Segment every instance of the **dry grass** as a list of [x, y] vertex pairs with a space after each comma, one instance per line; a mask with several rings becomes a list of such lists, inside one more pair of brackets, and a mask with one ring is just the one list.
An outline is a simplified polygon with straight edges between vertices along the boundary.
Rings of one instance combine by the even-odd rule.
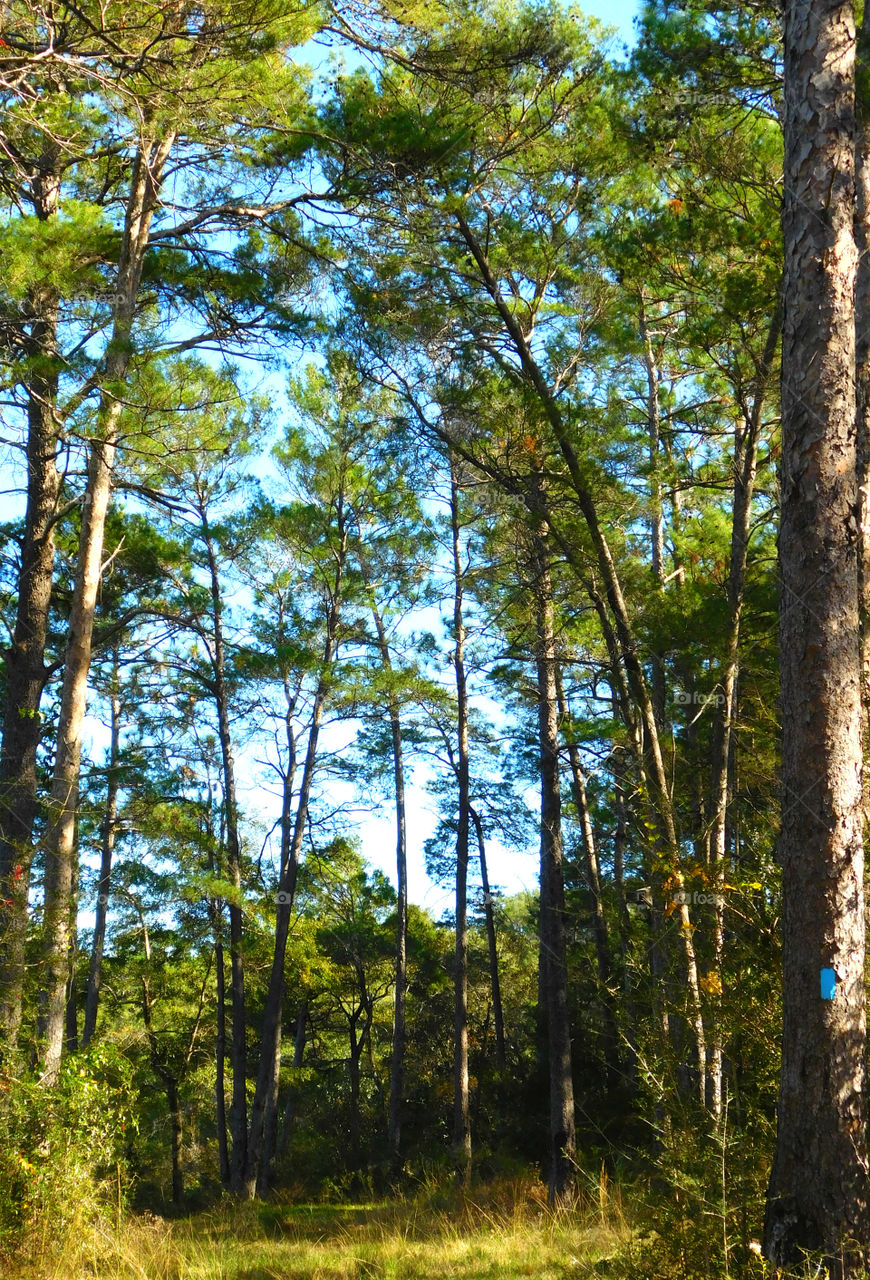
[[538, 1188], [519, 1182], [501, 1186], [478, 1199], [432, 1194], [419, 1200], [360, 1205], [223, 1205], [217, 1210], [172, 1224], [148, 1216], [130, 1216], [117, 1227], [103, 1227], [67, 1245], [61, 1258], [0, 1272], [18, 1280], [521, 1280], [580, 1280], [609, 1271], [605, 1259], [615, 1259], [631, 1236], [618, 1197], [603, 1188], [600, 1198], [550, 1213], [541, 1202]]

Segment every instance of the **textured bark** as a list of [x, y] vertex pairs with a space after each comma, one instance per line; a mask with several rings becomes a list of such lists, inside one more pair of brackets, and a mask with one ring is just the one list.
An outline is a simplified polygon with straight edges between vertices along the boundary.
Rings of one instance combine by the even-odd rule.
[[[855, 341], [853, 313], [857, 257], [854, 235], [855, 196], [854, 29], [852, 6], [833, 0], [788, 0], [785, 11], [785, 178], [783, 225], [785, 247], [782, 394], [782, 478], [780, 544], [780, 646], [782, 718], [782, 806], [779, 854], [783, 872], [783, 1035], [776, 1149], [769, 1188], [764, 1244], [767, 1257], [779, 1267], [796, 1262], [802, 1249], [824, 1250], [832, 1276], [858, 1275], [870, 1228], [867, 1199], [862, 762], [858, 598], [859, 519], [856, 465]], [[838, 974], [834, 999], [820, 1000], [820, 971], [825, 966]]]
[[83, 726], [85, 716], [95, 608], [101, 573], [103, 542], [122, 401], [118, 393], [126, 379], [131, 357], [131, 332], [151, 222], [163, 172], [174, 138], [172, 133], [159, 141], [149, 140], [141, 144], [134, 163], [119, 262], [113, 330], [106, 357], [104, 379], [95, 437], [91, 441], [68, 635], [45, 848], [45, 876], [42, 957], [42, 984], [37, 1028], [42, 1081], [48, 1085], [56, 1082], [62, 1054], [72, 865]]
[[[37, 810], [37, 754], [42, 732], [40, 706], [45, 680], [44, 657], [53, 574], [56, 518], [62, 482], [56, 464], [58, 433], [55, 415], [59, 376], [49, 363], [56, 352], [58, 302], [54, 293], [42, 291], [27, 300], [32, 316], [24, 348], [34, 361], [27, 386], [27, 500], [17, 585], [16, 617], [12, 641], [5, 654], [6, 684], [0, 752], [0, 1042], [4, 1058], [14, 1057], [21, 1023], [33, 828]], [[41, 222], [52, 218], [57, 210], [60, 185], [57, 154], [51, 149], [31, 182], [34, 212]]]
[[860, 538], [859, 549], [859, 602], [861, 631], [862, 701], [864, 716], [864, 739], [865, 757], [870, 747], [868, 712], [870, 705], [870, 97], [867, 92], [870, 81], [870, 6], [865, 5], [857, 43], [857, 82], [860, 87], [857, 99], [855, 243], [858, 256], [855, 296], [855, 305], [857, 438], [856, 459], [859, 499]]
[[101, 858], [94, 931], [87, 988], [85, 1018], [82, 1040], [83, 1047], [87, 1047], [95, 1031], [98, 1012], [102, 966], [114, 851], [117, 829], [118, 794], [119, 790], [118, 765], [119, 760], [121, 709], [118, 682], [118, 654], [115, 650], [110, 702], [111, 714], [110, 747], [107, 774], [107, 795], [102, 827]]

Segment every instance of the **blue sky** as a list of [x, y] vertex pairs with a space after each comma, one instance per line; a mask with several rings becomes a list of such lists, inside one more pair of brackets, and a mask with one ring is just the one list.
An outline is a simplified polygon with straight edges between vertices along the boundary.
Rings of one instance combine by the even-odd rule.
[[586, 13], [596, 18], [607, 26], [617, 28], [621, 40], [626, 43], [633, 43], [634, 39], [633, 20], [640, 10], [640, 0], [588, 0], [579, 7]]

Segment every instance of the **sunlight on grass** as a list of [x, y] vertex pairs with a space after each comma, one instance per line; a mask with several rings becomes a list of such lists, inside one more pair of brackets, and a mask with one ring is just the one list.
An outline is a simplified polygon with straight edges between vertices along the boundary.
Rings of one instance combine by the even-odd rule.
[[577, 1280], [602, 1273], [599, 1267], [620, 1252], [631, 1236], [618, 1202], [551, 1213], [533, 1199], [519, 1197], [510, 1209], [475, 1203], [473, 1199], [439, 1207], [414, 1201], [367, 1205], [225, 1205], [214, 1211], [172, 1224], [147, 1216], [132, 1216], [117, 1230], [101, 1229], [48, 1269], [18, 1270], [17, 1275], [28, 1280], [224, 1280], [521, 1280], [521, 1276], [549, 1280]]

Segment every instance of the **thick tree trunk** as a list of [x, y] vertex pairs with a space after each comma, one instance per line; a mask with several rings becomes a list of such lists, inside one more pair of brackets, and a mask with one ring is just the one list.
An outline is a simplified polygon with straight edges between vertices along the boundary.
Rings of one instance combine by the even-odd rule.
[[42, 958], [43, 984], [39, 1001], [38, 1034], [42, 1081], [49, 1086], [57, 1081], [63, 1044], [67, 952], [69, 941], [69, 907], [83, 724], [85, 717], [95, 609], [101, 573], [103, 542], [119, 422], [123, 405], [117, 390], [126, 381], [131, 355], [131, 332], [149, 232], [163, 170], [174, 139], [172, 134], [160, 140], [141, 143], [132, 174], [117, 280], [117, 295], [112, 336], [105, 362], [105, 375], [95, 437], [91, 442], [66, 653], [46, 839]]
[[496, 1044], [496, 1063], [499, 1071], [503, 1071], [506, 1063], [505, 1038], [494, 908], [489, 879], [483, 825], [480, 815], [472, 805], [470, 812], [476, 833], [481, 874], [485, 923], [487, 935], [491, 993], [494, 1029]]
[[[392, 739], [397, 837], [396, 841], [397, 899], [395, 980], [388, 1119], [388, 1147], [391, 1170], [394, 1177], [399, 1175], [402, 1169], [401, 1134], [402, 1103], [406, 1041], [407, 955], [407, 850], [404, 766], [400, 708], [398, 699], [392, 689], [389, 698], [389, 711]], [[385, 627], [378, 611], [375, 607], [373, 612], [382, 664], [388, 676], [392, 670], [389, 645]]]
[[[858, 256], [855, 297], [857, 441], [856, 458], [859, 500], [860, 537], [859, 548], [859, 597], [865, 758], [870, 746], [870, 723], [867, 718], [870, 707], [870, 105], [860, 93], [857, 99], [856, 185], [855, 239]], [[865, 5], [857, 45], [857, 66], [861, 82], [866, 84], [870, 63], [870, 5]]]
[[543, 985], [546, 1006], [550, 1109], [550, 1123], [548, 1184], [550, 1204], [558, 1203], [569, 1194], [574, 1177], [576, 1145], [566, 953], [563, 854], [559, 760], [558, 703], [556, 676], [558, 658], [555, 633], [551, 575], [546, 544], [546, 528], [535, 533], [533, 559], [535, 578], [533, 589], [536, 637], [535, 652], [537, 674], [541, 794], [541, 861], [545, 874], [541, 894], [541, 949], [546, 961]]
[[101, 859], [92, 948], [87, 989], [85, 1017], [82, 1044], [86, 1048], [94, 1033], [96, 1027], [112, 868], [116, 836], [119, 783], [118, 768], [120, 749], [120, 726], [121, 714], [118, 669], [119, 659], [117, 649], [114, 654], [114, 664], [110, 697], [111, 716], [110, 745], [107, 773], [107, 795], [102, 830]]
[[783, 225], [785, 249], [783, 337], [780, 655], [783, 732], [780, 856], [783, 872], [783, 1035], [776, 1149], [769, 1188], [764, 1244], [767, 1257], [778, 1267], [797, 1263], [801, 1250], [824, 1250], [832, 1276], [863, 1274], [861, 1259], [870, 1236], [866, 1123], [861, 677], [858, 632], [858, 562], [859, 520], [856, 466], [855, 336], [853, 313], [857, 258], [854, 234], [855, 195], [854, 28], [852, 5], [838, 0], [788, 0], [785, 9], [785, 171]]
[[[15, 1057], [21, 1021], [33, 831], [37, 808], [37, 752], [42, 732], [40, 706], [45, 680], [44, 657], [54, 565], [55, 524], [62, 481], [55, 462], [58, 440], [56, 409], [59, 376], [50, 363], [56, 352], [58, 301], [54, 293], [39, 293], [28, 300], [33, 316], [26, 345], [34, 363], [27, 387], [27, 501], [17, 586], [16, 620], [11, 644], [5, 654], [6, 684], [0, 752], [0, 1042], [4, 1059]], [[57, 210], [60, 183], [53, 151], [45, 167], [33, 179], [34, 210], [41, 222], [53, 217]]]

